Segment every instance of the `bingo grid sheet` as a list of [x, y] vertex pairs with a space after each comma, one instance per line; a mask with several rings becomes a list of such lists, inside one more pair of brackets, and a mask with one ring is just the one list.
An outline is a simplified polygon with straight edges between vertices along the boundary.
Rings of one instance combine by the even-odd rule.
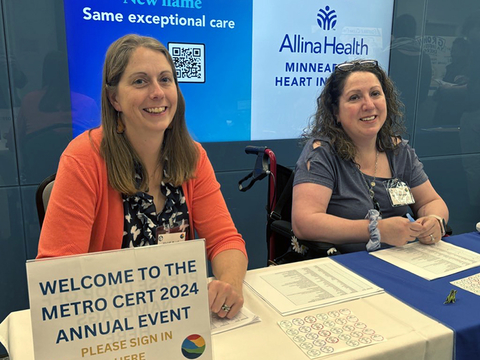
[[477, 295], [480, 295], [480, 273], [478, 274], [472, 275], [467, 277], [450, 282], [451, 284], [468, 291], [473, 293]]
[[386, 338], [380, 334], [363, 322], [352, 312], [346, 308], [301, 317], [297, 316], [286, 320], [279, 321], [278, 324], [285, 333], [308, 357], [312, 359], [345, 351], [386, 341]]

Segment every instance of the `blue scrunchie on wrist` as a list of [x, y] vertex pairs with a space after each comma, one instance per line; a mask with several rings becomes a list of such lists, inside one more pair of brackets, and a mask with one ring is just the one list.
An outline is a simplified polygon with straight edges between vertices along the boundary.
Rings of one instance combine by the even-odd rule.
[[366, 245], [366, 248], [369, 252], [377, 250], [380, 248], [381, 236], [379, 231], [377, 227], [378, 221], [381, 217], [380, 212], [374, 209], [370, 209], [365, 217], [370, 220], [368, 228], [370, 233], [370, 239]]

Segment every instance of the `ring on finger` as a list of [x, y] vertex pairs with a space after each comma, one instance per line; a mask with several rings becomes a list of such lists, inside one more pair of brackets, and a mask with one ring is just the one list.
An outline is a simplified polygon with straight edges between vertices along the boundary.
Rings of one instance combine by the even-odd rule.
[[231, 306], [229, 306], [225, 304], [224, 303], [221, 307], [221, 311], [222, 310], [228, 313], [231, 309]]
[[432, 242], [436, 241], [435, 240], [435, 236], [434, 238], [433, 234], [428, 235], [430, 236], [431, 243]]

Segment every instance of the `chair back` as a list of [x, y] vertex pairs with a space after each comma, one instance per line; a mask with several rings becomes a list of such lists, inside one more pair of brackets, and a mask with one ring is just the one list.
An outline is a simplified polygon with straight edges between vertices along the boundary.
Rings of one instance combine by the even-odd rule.
[[275, 186], [274, 190], [269, 188], [269, 192], [274, 191], [275, 207], [269, 204], [267, 208], [268, 215], [267, 230], [267, 237], [270, 241], [274, 241], [274, 246], [269, 246], [269, 259], [273, 260], [284, 254], [290, 248], [291, 240], [293, 233], [291, 229], [292, 186], [293, 188], [294, 171], [287, 167], [277, 164], [276, 169]]
[[52, 174], [43, 180], [39, 185], [36, 192], [36, 204], [39, 221], [40, 227], [41, 228], [43, 224], [47, 207], [51, 193], [55, 180], [56, 174]]

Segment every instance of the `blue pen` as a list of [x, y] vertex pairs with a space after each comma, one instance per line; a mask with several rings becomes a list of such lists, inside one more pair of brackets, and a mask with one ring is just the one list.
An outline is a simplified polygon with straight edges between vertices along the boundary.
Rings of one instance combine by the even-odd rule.
[[[408, 213], [407, 212], [406, 216], [410, 221], [411, 222], [415, 222], [415, 219]], [[416, 239], [412, 241], [408, 241], [410, 242], [417, 241], [417, 239]]]

